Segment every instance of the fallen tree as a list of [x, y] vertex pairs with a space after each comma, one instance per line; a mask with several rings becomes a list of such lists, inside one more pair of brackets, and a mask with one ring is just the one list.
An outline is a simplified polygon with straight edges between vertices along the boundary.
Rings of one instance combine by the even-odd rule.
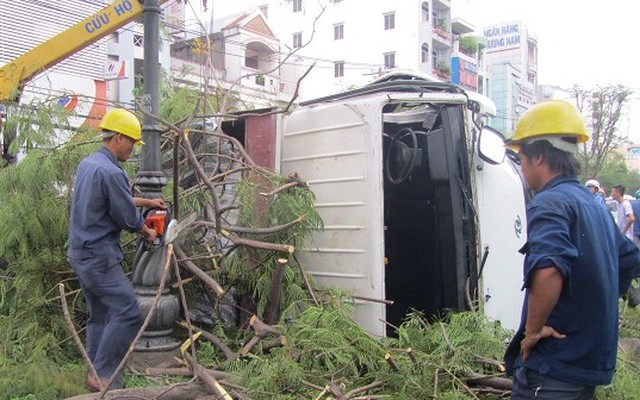
[[[180, 143], [180, 151], [170, 153], [184, 158], [173, 159], [173, 165], [189, 165], [198, 175], [197, 185], [182, 189], [172, 203], [184, 213], [196, 212], [198, 216], [188, 232], [175, 242], [175, 257], [167, 255], [164, 276], [172, 263], [177, 280], [175, 286], [182, 298], [181, 336], [192, 339], [182, 355], [182, 364], [164, 371], [163, 380], [172, 384], [159, 387], [120, 389], [75, 398], [113, 398], [119, 397], [189, 399], [195, 398], [242, 399], [280, 398], [285, 399], [313, 398], [351, 400], [369, 398], [418, 398], [423, 393], [464, 393], [475, 396], [505, 392], [508, 380], [501, 379], [497, 360], [492, 364], [485, 361], [499, 357], [507, 333], [474, 313], [448, 316], [446, 321], [433, 325], [417, 313], [398, 329], [398, 339], [375, 339], [352, 321], [354, 299], [348, 294], [317, 288], [296, 255], [311, 232], [323, 227], [313, 205], [313, 195], [300, 176], [282, 177], [255, 165], [236, 141], [220, 132], [215, 134], [214, 148], [192, 148], [186, 129], [156, 119], [167, 126], [166, 143]], [[221, 300], [234, 289], [239, 295], [231, 305], [246, 316], [201, 326], [193, 321], [191, 310], [194, 298], [209, 298], [212, 314], [220, 315]], [[74, 337], [81, 326], [68, 317], [67, 324]], [[473, 336], [461, 337], [460, 324], [465, 324]], [[73, 280], [58, 285], [72, 290]], [[60, 298], [66, 311], [66, 295], [62, 291]], [[231, 147], [220, 145], [219, 140], [226, 140]], [[214, 164], [217, 168], [209, 171], [205, 166]], [[386, 301], [381, 298], [364, 301]]]

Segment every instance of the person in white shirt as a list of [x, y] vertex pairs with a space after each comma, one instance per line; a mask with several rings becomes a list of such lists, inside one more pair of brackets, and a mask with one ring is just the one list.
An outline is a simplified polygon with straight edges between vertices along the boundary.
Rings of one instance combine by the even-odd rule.
[[624, 198], [625, 187], [622, 185], [615, 185], [611, 191], [611, 196], [618, 204], [616, 221], [619, 228], [621, 229], [622, 233], [632, 241], [634, 241], [634, 235], [633, 226], [635, 219], [630, 202]]

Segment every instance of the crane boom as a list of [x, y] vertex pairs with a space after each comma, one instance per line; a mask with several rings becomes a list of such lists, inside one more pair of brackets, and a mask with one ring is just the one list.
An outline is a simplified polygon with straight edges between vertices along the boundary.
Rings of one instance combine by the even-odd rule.
[[[36, 74], [54, 65], [118, 29], [128, 23], [141, 16], [143, 11], [143, 6], [139, 0], [117, 0], [112, 3], [22, 55], [0, 67], [0, 101], [12, 100], [19, 96], [19, 92], [22, 85]], [[159, 0], [160, 5], [169, 0]]]

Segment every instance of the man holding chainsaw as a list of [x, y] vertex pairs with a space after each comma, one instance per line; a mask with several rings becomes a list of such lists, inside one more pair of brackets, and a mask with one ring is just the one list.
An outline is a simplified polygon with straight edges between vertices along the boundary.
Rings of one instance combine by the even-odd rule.
[[[80, 282], [90, 316], [86, 327], [87, 353], [96, 370], [98, 377], [88, 374], [87, 383], [90, 389], [97, 390], [105, 386], [121, 361], [142, 324], [142, 319], [132, 285], [121, 267], [123, 256], [119, 243], [121, 231], [139, 232], [146, 240], [153, 242], [156, 238], [156, 232], [145, 225], [143, 217], [136, 207], [152, 209], [166, 209], [163, 199], [134, 198], [131, 194], [127, 176], [118, 163], [127, 161], [135, 144], [141, 143], [141, 126], [135, 115], [125, 109], [117, 109], [106, 113], [99, 125], [104, 138], [100, 150], [81, 161], [77, 169], [73, 188], [69, 226], [68, 259]], [[115, 379], [111, 388], [119, 387], [119, 379]]]

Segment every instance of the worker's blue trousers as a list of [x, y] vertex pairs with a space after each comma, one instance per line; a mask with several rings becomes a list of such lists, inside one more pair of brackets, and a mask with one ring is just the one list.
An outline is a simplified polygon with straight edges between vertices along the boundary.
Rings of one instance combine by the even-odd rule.
[[537, 399], [542, 400], [591, 400], [594, 398], [595, 386], [582, 385], [561, 381], [535, 372], [519, 366], [514, 372], [513, 387], [511, 396], [511, 400], [533, 400]]
[[[100, 378], [109, 378], [117, 368], [127, 351], [142, 324], [142, 319], [132, 284], [124, 273], [120, 264], [108, 266], [106, 261], [98, 256], [84, 259], [69, 259], [74, 271], [80, 282], [90, 316], [87, 322], [86, 332], [87, 352]], [[119, 378], [114, 381], [118, 386]]]

